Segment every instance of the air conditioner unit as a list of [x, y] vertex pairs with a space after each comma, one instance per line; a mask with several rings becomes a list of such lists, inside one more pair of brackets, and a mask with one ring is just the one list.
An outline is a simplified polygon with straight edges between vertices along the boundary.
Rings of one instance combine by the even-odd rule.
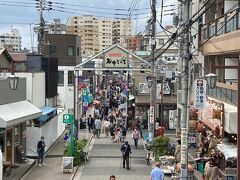
[[224, 129], [227, 133], [232, 134], [237, 134], [237, 112], [235, 111], [231, 111], [226, 113], [225, 114], [225, 118]]

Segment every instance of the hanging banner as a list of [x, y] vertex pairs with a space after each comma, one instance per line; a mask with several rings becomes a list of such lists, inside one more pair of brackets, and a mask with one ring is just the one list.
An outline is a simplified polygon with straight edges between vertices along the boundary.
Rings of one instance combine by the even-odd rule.
[[150, 124], [153, 124], [154, 122], [154, 107], [152, 106], [150, 106], [149, 115], [149, 120]]
[[127, 68], [128, 66], [128, 53], [117, 47], [114, 48], [109, 51], [105, 53], [104, 63], [104, 67], [109, 68]]
[[159, 99], [160, 101], [161, 97], [161, 83], [158, 83], [157, 86], [156, 95], [156, 99]]
[[194, 82], [194, 89], [192, 90], [194, 90], [193, 94], [194, 92], [194, 108], [197, 109], [203, 109], [205, 108], [206, 98], [206, 81], [203, 79], [196, 79]]

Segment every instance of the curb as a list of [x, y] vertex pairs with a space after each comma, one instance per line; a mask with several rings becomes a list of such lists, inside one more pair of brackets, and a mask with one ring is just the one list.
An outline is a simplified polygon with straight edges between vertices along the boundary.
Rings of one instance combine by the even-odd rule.
[[37, 164], [37, 160], [33, 159], [32, 158], [33, 162], [29, 167], [19, 178], [19, 180], [23, 180], [21, 179], [25, 178], [25, 176], [29, 174], [36, 166]]

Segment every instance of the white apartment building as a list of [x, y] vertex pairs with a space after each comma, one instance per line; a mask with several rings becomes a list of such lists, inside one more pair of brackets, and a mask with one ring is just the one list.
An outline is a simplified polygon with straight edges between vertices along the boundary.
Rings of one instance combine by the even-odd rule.
[[61, 24], [61, 23], [60, 19], [53, 19], [53, 21], [50, 21], [46, 22], [45, 27], [45, 32], [47, 32], [47, 34], [65, 34], [66, 30], [66, 26], [65, 24]]
[[131, 36], [131, 29], [132, 29], [131, 25], [131, 21], [127, 19], [116, 19], [118, 20], [113, 20], [113, 43], [118, 43], [122, 45], [123, 47], [127, 47], [127, 39], [130, 34]]
[[87, 54], [96, 52], [101, 51], [110, 46], [114, 43], [120, 43], [122, 46], [127, 47], [127, 43], [126, 42], [127, 36], [131, 35], [131, 21], [129, 20], [121, 19], [117, 20], [109, 18], [105, 18], [97, 19], [96, 17], [92, 16], [74, 16], [68, 18], [67, 23], [66, 33], [69, 34], [79, 35], [81, 38], [81, 42], [82, 52], [83, 54]]
[[5, 33], [0, 35], [0, 48], [5, 48], [10, 49], [14, 51], [21, 51], [21, 37], [18, 30], [13, 28], [11, 29], [11, 33]]
[[98, 21], [98, 27], [99, 35], [98, 33], [99, 45], [99, 51], [101, 51], [108, 47], [112, 45], [112, 36], [113, 20], [111, 19], [101, 19], [99, 20]]

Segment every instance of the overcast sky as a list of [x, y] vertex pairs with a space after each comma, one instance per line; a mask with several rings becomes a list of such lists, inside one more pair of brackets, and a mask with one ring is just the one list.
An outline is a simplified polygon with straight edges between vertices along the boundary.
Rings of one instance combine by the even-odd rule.
[[[49, 11], [44, 11], [44, 17], [45, 21], [50, 21], [56, 18], [61, 19], [61, 23], [65, 24], [69, 16], [86, 15], [94, 15], [98, 17], [126, 18], [129, 13], [128, 9], [130, 8], [132, 2], [136, 2], [136, 8], [137, 10], [131, 13], [131, 17], [133, 26], [132, 32], [134, 33], [144, 31], [147, 19], [151, 16], [150, 4], [150, 0], [57, 0], [55, 1], [51, 1], [53, 10]], [[22, 48], [27, 47], [25, 48], [31, 49], [31, 35], [30, 30], [34, 25], [39, 23], [39, 13], [35, 6], [36, 0], [0, 0], [0, 33], [7, 33], [11, 31], [11, 27], [17, 28], [19, 30], [22, 37]], [[166, 15], [163, 18], [163, 25], [172, 25], [172, 16]], [[161, 1], [157, 0], [157, 6], [158, 18], [160, 21], [160, 7]], [[164, 0], [164, 5], [170, 5], [177, 2], [175, 0]], [[168, 7], [164, 7], [164, 11], [165, 10], [173, 9], [175, 7], [170, 6]], [[34, 40], [36, 43], [37, 38], [36, 34], [32, 33], [32, 36], [34, 36]], [[163, 13], [167, 14], [170, 12], [165, 12]]]

